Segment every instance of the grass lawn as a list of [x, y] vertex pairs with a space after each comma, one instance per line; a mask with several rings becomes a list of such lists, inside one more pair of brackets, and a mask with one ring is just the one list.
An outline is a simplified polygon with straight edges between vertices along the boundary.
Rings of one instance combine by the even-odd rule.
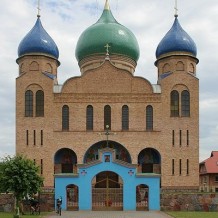
[[[20, 216], [23, 218], [41, 218], [45, 215], [49, 213], [41, 213], [41, 215], [30, 215], [28, 214]], [[14, 213], [8, 213], [0, 212], [0, 218], [13, 218]]]
[[179, 218], [218, 218], [218, 212], [168, 212], [166, 213], [172, 216], [172, 217]]

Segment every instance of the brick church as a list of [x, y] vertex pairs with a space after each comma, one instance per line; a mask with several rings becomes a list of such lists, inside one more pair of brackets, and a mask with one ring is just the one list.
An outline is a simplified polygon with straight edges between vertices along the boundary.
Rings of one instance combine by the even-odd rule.
[[152, 85], [146, 78], [139, 77], [134, 75], [140, 53], [137, 40], [133, 33], [115, 20], [107, 0], [102, 14], [96, 23], [84, 30], [78, 40], [75, 53], [80, 71], [77, 77], [71, 77], [62, 84], [58, 84], [59, 50], [54, 41], [42, 26], [40, 15], [38, 15], [35, 25], [19, 44], [17, 63], [19, 67], [19, 74], [16, 80], [16, 153], [25, 155], [40, 166], [40, 172], [44, 178], [44, 188], [54, 190], [55, 198], [62, 196], [64, 210], [160, 210], [160, 193], [176, 190], [181, 191], [185, 190], [192, 191], [199, 190], [199, 82], [196, 73], [196, 66], [198, 62], [196, 45], [192, 39], [181, 26], [176, 13], [172, 27], [160, 41], [156, 51], [157, 83]]

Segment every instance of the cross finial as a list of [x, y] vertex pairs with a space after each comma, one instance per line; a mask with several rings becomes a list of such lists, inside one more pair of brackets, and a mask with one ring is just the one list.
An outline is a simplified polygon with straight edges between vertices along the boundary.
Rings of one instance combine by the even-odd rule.
[[110, 8], [108, 0], [106, 0], [104, 10], [110, 10]]
[[106, 146], [108, 149], [109, 145], [109, 136], [116, 135], [116, 133], [114, 133], [110, 132], [110, 127], [107, 123], [105, 126], [105, 130], [104, 128], [105, 132], [101, 133], [97, 133], [100, 135], [105, 135], [106, 137]]
[[173, 16], [178, 17], [178, 9], [177, 0], [175, 0], [175, 8], [174, 6], [175, 11], [175, 15]]
[[104, 46], [106, 49], [106, 56], [109, 56], [109, 48], [111, 47], [108, 43]]
[[40, 9], [41, 11], [40, 6], [40, 0], [38, 0], [38, 7], [37, 8], [38, 12], [37, 17], [40, 17]]

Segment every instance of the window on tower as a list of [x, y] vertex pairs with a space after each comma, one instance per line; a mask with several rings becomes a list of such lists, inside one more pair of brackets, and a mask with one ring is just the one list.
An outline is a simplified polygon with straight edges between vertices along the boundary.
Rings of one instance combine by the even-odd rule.
[[33, 92], [31, 90], [27, 90], [25, 93], [25, 116], [28, 117], [33, 117]]
[[128, 130], [129, 128], [129, 109], [127, 105], [124, 105], [122, 108], [122, 130]]
[[36, 93], [36, 116], [39, 117], [43, 117], [44, 115], [44, 92], [42, 90], [38, 90]]
[[93, 130], [93, 107], [94, 106], [88, 105], [86, 111], [86, 129], [89, 130]]
[[188, 91], [187, 90], [183, 90], [185, 91], [182, 91], [181, 96], [181, 108], [182, 116], [187, 117], [191, 116], [190, 115], [190, 95]]
[[150, 105], [149, 104], [146, 108], [146, 130], [150, 131], [153, 130], [153, 107]]
[[64, 131], [68, 131], [69, 129], [69, 107], [66, 105], [65, 104], [62, 108], [62, 130]]
[[178, 117], [179, 115], [179, 95], [178, 91], [174, 90], [171, 92], [171, 116], [174, 117]]

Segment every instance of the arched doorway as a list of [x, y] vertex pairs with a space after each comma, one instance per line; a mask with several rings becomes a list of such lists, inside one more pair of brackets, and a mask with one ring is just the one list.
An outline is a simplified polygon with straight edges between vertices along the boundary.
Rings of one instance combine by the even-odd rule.
[[136, 210], [149, 210], [148, 203], [149, 205], [149, 188], [148, 186], [144, 184], [139, 184], [141, 185], [136, 186]]
[[92, 209], [95, 210], [122, 210], [123, 208], [123, 181], [121, 177], [117, 174], [113, 172], [109, 171], [105, 171], [100, 173], [99, 173], [93, 178], [92, 183]]
[[54, 160], [54, 172], [55, 174], [66, 173], [77, 173], [77, 166], [76, 168], [77, 162], [77, 157], [74, 151], [70, 149], [66, 148], [61, 148], [63, 149], [58, 150], [55, 155]]
[[78, 210], [78, 203], [79, 189], [77, 185], [71, 184], [72, 185], [68, 185], [66, 188], [67, 204], [67, 210]]
[[161, 174], [161, 158], [160, 153], [156, 150], [152, 148], [145, 148], [139, 153], [138, 158], [138, 172], [143, 173], [150, 173]]
[[107, 141], [101, 141], [96, 143], [89, 148], [85, 154], [84, 159], [84, 163], [88, 163], [99, 159], [99, 150], [107, 147], [107, 143], [108, 144], [109, 149], [110, 148], [115, 149], [116, 153], [116, 159], [129, 163], [131, 163], [131, 158], [130, 154], [126, 148], [122, 145], [114, 141], [110, 141], [109, 139], [108, 143]]

